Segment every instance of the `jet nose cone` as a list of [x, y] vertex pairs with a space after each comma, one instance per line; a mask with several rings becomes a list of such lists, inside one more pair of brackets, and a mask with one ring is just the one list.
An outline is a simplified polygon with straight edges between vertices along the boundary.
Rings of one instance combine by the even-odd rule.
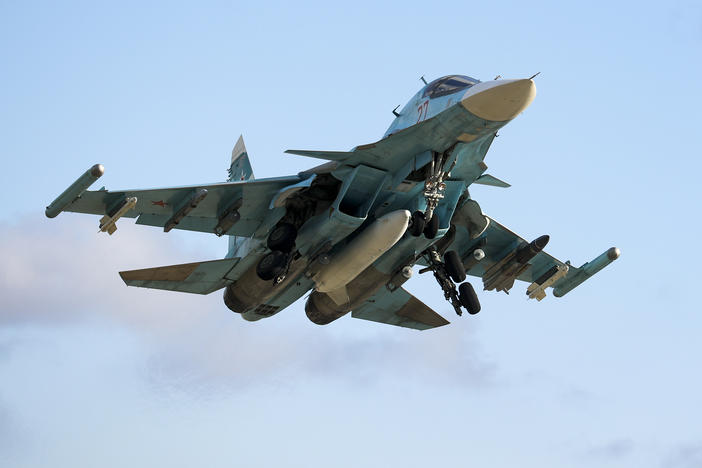
[[469, 112], [483, 119], [498, 122], [511, 120], [529, 106], [536, 94], [535, 83], [530, 79], [521, 79], [517, 80], [503, 80], [483, 82], [471, 87], [464, 96], [461, 103]]

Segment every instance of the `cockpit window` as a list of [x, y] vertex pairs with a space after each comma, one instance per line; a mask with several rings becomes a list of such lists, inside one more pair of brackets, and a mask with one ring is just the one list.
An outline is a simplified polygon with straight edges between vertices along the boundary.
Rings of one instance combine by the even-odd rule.
[[467, 76], [456, 75], [449, 76], [437, 79], [428, 84], [423, 94], [423, 97], [435, 98], [454, 93], [458, 91], [466, 89], [478, 83], [479, 81]]

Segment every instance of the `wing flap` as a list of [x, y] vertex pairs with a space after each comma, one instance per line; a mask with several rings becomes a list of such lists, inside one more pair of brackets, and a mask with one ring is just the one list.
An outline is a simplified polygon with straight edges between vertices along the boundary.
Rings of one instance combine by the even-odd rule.
[[224, 287], [234, 279], [227, 276], [239, 261], [239, 258], [226, 258], [226, 259], [166, 266], [119, 272], [124, 282], [130, 286], [185, 292], [197, 294], [208, 294]]
[[370, 298], [361, 306], [352, 311], [352, 317], [382, 323], [420, 330], [424, 330], [439, 327], [450, 323], [444, 318], [403, 288], [391, 292], [383, 287], [379, 292]]

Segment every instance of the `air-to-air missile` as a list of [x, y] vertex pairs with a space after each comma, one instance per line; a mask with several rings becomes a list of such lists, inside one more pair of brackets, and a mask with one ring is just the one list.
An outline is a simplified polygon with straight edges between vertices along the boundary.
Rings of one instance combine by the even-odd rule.
[[54, 218], [75, 200], [83, 194], [94, 182], [104, 174], [104, 167], [100, 164], [95, 164], [82, 175], [62, 193], [46, 208], [45, 213], [47, 217]]

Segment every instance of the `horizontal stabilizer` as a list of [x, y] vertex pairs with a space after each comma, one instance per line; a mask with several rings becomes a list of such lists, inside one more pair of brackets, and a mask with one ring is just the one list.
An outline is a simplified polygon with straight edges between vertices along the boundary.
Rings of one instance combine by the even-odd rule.
[[478, 178], [474, 183], [484, 185], [493, 186], [495, 187], [508, 188], [512, 186], [508, 183], [503, 181], [491, 175], [487, 174], [484, 174]]
[[226, 258], [226, 259], [167, 266], [119, 272], [126, 285], [140, 287], [176, 291], [200, 294], [208, 294], [222, 288], [235, 279], [226, 276], [238, 262], [240, 258]]
[[352, 317], [366, 320], [420, 330], [438, 327], [448, 324], [447, 320], [411, 294], [402, 287], [390, 293], [386, 288], [382, 288], [379, 292], [370, 298], [361, 306], [353, 310]]
[[351, 152], [331, 151], [321, 151], [299, 150], [286, 150], [285, 153], [321, 159], [336, 161], [342, 161], [355, 155]]

